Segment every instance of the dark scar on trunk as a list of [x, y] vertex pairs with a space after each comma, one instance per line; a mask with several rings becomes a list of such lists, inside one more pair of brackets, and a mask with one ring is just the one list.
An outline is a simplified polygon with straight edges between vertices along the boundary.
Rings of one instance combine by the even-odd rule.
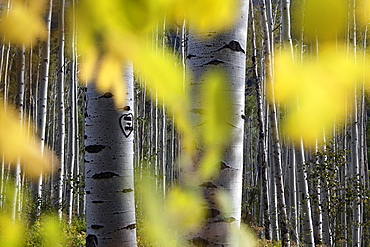
[[117, 176], [118, 178], [119, 174], [112, 172], [100, 172], [102, 173], [97, 173], [92, 176], [92, 178], [97, 179], [107, 179], [112, 178], [116, 176]]
[[89, 153], [98, 153], [106, 147], [103, 145], [90, 145], [85, 147], [85, 151]]

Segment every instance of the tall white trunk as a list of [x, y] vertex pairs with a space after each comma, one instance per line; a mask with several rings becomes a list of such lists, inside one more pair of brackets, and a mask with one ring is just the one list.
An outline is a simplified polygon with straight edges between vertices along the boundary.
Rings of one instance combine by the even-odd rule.
[[64, 25], [64, 16], [65, 0], [60, 0], [59, 5], [59, 38], [58, 42], [59, 46], [58, 55], [58, 101], [57, 99], [58, 105], [58, 153], [59, 157], [60, 165], [55, 175], [57, 188], [56, 199], [57, 206], [59, 218], [62, 219], [62, 212], [63, 182], [65, 171], [65, 116], [64, 93], [65, 64], [64, 57], [65, 34]]
[[255, 80], [256, 89], [257, 107], [257, 114], [259, 133], [259, 149], [261, 168], [262, 198], [261, 197], [263, 208], [263, 224], [265, 237], [267, 240], [271, 240], [271, 231], [269, 209], [270, 205], [269, 198], [268, 179], [267, 162], [266, 132], [265, 131], [266, 127], [264, 115], [264, 105], [263, 90], [262, 81], [258, 75], [257, 60], [257, 52], [256, 45], [255, 28], [253, 6], [253, 1], [249, 0], [250, 4], [250, 23], [252, 46], [253, 75]]
[[303, 144], [301, 140], [296, 147], [296, 157], [297, 163], [300, 167], [298, 169], [298, 175], [299, 191], [298, 195], [301, 211], [302, 229], [304, 245], [306, 246], [315, 247], [313, 229], [312, 215], [312, 211], [311, 202], [309, 196], [309, 192], [307, 172], [302, 165], [305, 164], [305, 158]]
[[[220, 163], [222, 164], [218, 178], [211, 181], [204, 186], [205, 196], [209, 203], [207, 207], [210, 212], [214, 212], [213, 214], [209, 214], [206, 220], [206, 225], [192, 240], [194, 245], [200, 242], [206, 243], [210, 246], [219, 246], [231, 244], [236, 239], [229, 239], [228, 234], [230, 227], [239, 225], [241, 217], [242, 179], [243, 169], [243, 156], [244, 108], [246, 43], [247, 33], [248, 11], [248, 1], [240, 1], [239, 14], [233, 28], [224, 32], [215, 31], [211, 30], [203, 32], [191, 30], [189, 35], [187, 57], [187, 62], [188, 70], [193, 74], [193, 79], [189, 86], [189, 89], [193, 98], [192, 107], [195, 111], [191, 111], [192, 117], [195, 121], [199, 121], [200, 118], [199, 111], [203, 107], [199, 104], [201, 95], [200, 89], [204, 83], [201, 79], [205, 72], [216, 69], [221, 69], [225, 71], [232, 102], [232, 107], [233, 111], [228, 121], [231, 127], [230, 135], [231, 141], [227, 147]], [[221, 190], [229, 195], [230, 201], [230, 212], [225, 219], [216, 203], [211, 202], [212, 193], [218, 190]], [[200, 124], [196, 122], [195, 125]]]
[[[47, 5], [45, 17], [45, 21], [47, 34], [46, 40], [42, 44], [42, 53], [40, 71], [39, 91], [37, 117], [38, 134], [41, 140], [41, 151], [43, 152], [46, 141], [46, 127], [47, 105], [48, 86], [49, 76], [50, 54], [50, 32], [51, 26], [52, 4], [52, 0], [48, 0]], [[42, 187], [43, 175], [41, 174], [38, 181], [37, 188], [35, 188], [37, 197], [40, 198], [42, 197]], [[40, 208], [37, 209], [39, 212]]]
[[290, 150], [291, 154], [290, 155], [290, 159], [288, 169], [289, 167], [290, 179], [290, 183], [289, 187], [290, 187], [291, 200], [290, 204], [291, 228], [291, 233], [292, 231], [291, 237], [293, 242], [298, 245], [300, 244], [299, 228], [298, 219], [298, 213], [297, 192], [297, 165], [295, 153], [295, 148], [293, 144]]
[[116, 109], [113, 101], [112, 92], [100, 93], [96, 91], [94, 84], [87, 85], [87, 109], [85, 121], [85, 157], [86, 203], [87, 247], [102, 246], [110, 247], [121, 246], [136, 246], [136, 228], [134, 194], [133, 141], [134, 100], [133, 87], [133, 77], [132, 67], [125, 68], [125, 78], [127, 86], [127, 102], [125, 106]]
[[[285, 247], [290, 247], [290, 240], [286, 207], [285, 194], [284, 182], [283, 181], [282, 166], [281, 149], [280, 136], [278, 128], [277, 108], [276, 106], [274, 96], [272, 91], [269, 103], [269, 114], [271, 130], [272, 142], [274, 165], [274, 173], [277, 192], [277, 196], [279, 212], [279, 217], [281, 229], [282, 245]], [[271, 25], [269, 25], [268, 17], [268, 13], [266, 9], [266, 0], [260, 0], [260, 9], [261, 15], [262, 27], [264, 46], [264, 52], [266, 75], [266, 82], [273, 85], [273, 69], [272, 50], [272, 46], [270, 46], [272, 40], [270, 35]]]
[[291, 35], [291, 31], [290, 12], [290, 1], [288, 0], [281, 0], [281, 4], [282, 10], [281, 14], [282, 22], [282, 36], [285, 48], [290, 50], [291, 54], [293, 54], [293, 47]]
[[[18, 58], [17, 56], [18, 61], [17, 76], [17, 90], [16, 103], [18, 111], [18, 117], [21, 125], [23, 128], [23, 118], [24, 104], [25, 82], [25, 47], [23, 44], [18, 51]], [[19, 207], [20, 207], [19, 203], [21, 199], [20, 197], [21, 181], [21, 166], [19, 159], [13, 172], [14, 178], [14, 193], [12, 211], [12, 219], [15, 220], [19, 215]]]

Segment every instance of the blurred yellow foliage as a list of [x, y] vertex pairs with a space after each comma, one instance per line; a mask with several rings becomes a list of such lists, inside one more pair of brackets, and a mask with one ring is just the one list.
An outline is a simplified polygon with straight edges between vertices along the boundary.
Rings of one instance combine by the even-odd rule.
[[159, 246], [166, 246], [171, 247], [182, 246], [178, 242], [176, 229], [171, 228], [165, 209], [166, 202], [164, 201], [163, 196], [159, 194], [156, 190], [155, 184], [149, 174], [144, 174], [142, 178], [136, 187], [138, 192], [142, 195], [142, 202], [143, 216], [145, 220], [143, 227], [144, 233], [142, 237], [148, 241], [156, 244]]
[[361, 0], [363, 1], [357, 1], [356, 4], [356, 16], [358, 21], [360, 25], [364, 26], [369, 24], [370, 22], [370, 1], [366, 0]]
[[210, 70], [203, 77], [204, 82], [201, 90], [202, 97], [200, 97], [201, 103], [202, 114], [200, 114], [201, 122], [198, 137], [201, 141], [205, 152], [201, 161], [200, 171], [201, 179], [207, 179], [218, 174], [219, 168], [219, 163], [224, 151], [224, 148], [230, 138], [229, 134], [231, 129], [230, 119], [232, 111], [231, 99], [228, 87], [227, 88], [228, 82], [222, 71]]
[[43, 240], [44, 246], [52, 246], [59, 247], [63, 246], [64, 238], [63, 240], [62, 230], [62, 226], [57, 215], [46, 215], [42, 217], [41, 221], [41, 225], [43, 229], [41, 233], [42, 233]]
[[[300, 23], [304, 24], [303, 25], [303, 31], [307, 38], [316, 39], [316, 37], [320, 40], [333, 40], [344, 31], [346, 27], [347, 15], [347, 1], [329, 0], [307, 0], [305, 1], [301, 1], [297, 4], [299, 4], [298, 10], [300, 14], [297, 15], [298, 18], [296, 27], [301, 29]], [[302, 31], [300, 29], [298, 32]]]
[[[124, 1], [118, 0], [105, 1], [93, 0], [81, 0], [78, 6], [77, 12], [79, 35], [79, 48], [82, 56], [81, 79], [91, 81], [98, 80], [98, 90], [114, 89], [115, 99], [120, 102], [126, 100], [116, 90], [122, 90], [122, 82], [119, 78], [119, 67], [126, 61], [132, 61], [135, 71], [144, 78], [150, 93], [168, 106], [177, 119], [177, 126], [184, 132], [191, 134], [184, 110], [187, 100], [184, 88], [183, 72], [174, 59], [172, 54], [163, 47], [153, 48], [152, 41], [149, 37], [157, 26], [163, 25], [164, 21], [169, 25], [185, 18], [195, 26], [200, 29], [217, 30], [229, 27], [234, 19], [237, 0], [195, 0], [191, 2], [183, 0], [162, 0], [158, 1], [144, 0], [128, 0]], [[94, 78], [95, 73], [98, 68], [98, 78]], [[111, 58], [114, 53], [114, 59]]]
[[237, 11], [237, 2], [240, 0], [193, 0], [190, 5], [189, 0], [182, 0], [173, 2], [177, 2], [176, 11], [177, 9], [176, 15], [184, 15], [189, 22], [192, 26], [200, 31], [218, 30], [227, 28], [231, 26], [234, 21], [236, 16], [238, 16]]
[[203, 220], [206, 212], [204, 207], [205, 203], [203, 198], [199, 191], [193, 190], [186, 190], [178, 188], [174, 188], [169, 192], [167, 200], [167, 212], [169, 220], [173, 226], [179, 230], [185, 231], [189, 231], [196, 230], [197, 227], [199, 227]]
[[5, 10], [2, 17], [2, 19], [0, 22], [0, 31], [4, 36], [6, 40], [18, 45], [22, 45], [23, 44], [28, 47], [34, 42], [36, 38], [43, 39], [46, 35], [45, 29], [45, 25], [41, 16], [43, 10], [44, 4], [44, 0], [33, 0], [31, 4], [26, 5], [26, 1], [18, 0], [12, 0], [10, 8], [11, 11], [8, 14]]
[[17, 247], [24, 246], [24, 242], [25, 238], [24, 235], [25, 231], [25, 227], [21, 222], [17, 221], [15, 221], [11, 218], [9, 213], [5, 213], [1, 212], [0, 215], [0, 246], [5, 247]]
[[290, 51], [284, 51], [276, 56], [275, 67], [275, 74], [274, 91], [276, 100], [286, 106], [288, 116], [284, 123], [284, 132], [299, 140], [301, 138], [309, 144], [315, 144], [316, 137], [321, 141], [324, 132], [328, 133], [333, 127], [335, 122], [340, 124], [345, 118], [346, 114], [351, 108], [351, 103], [353, 100], [356, 84], [362, 77], [362, 70], [360, 66], [356, 66], [353, 55], [347, 53], [344, 46], [329, 43], [322, 46], [318, 57], [304, 58], [302, 63], [293, 61]]
[[124, 81], [123, 77], [122, 77], [124, 70], [123, 71], [124, 66], [122, 62], [113, 54], [106, 54], [101, 60], [101, 65], [97, 73], [96, 84], [97, 89], [103, 92], [108, 92], [106, 91], [114, 92], [116, 106], [122, 107], [125, 103], [125, 97], [126, 93]]
[[52, 155], [49, 150], [45, 149], [44, 152], [44, 156], [41, 155], [41, 146], [40, 142], [30, 130], [31, 133], [26, 132], [32, 128], [28, 128], [28, 123], [23, 123], [23, 127], [14, 112], [10, 107], [5, 108], [3, 104], [0, 101], [0, 153], [4, 155], [5, 162], [15, 164], [20, 159], [21, 164], [24, 166], [26, 173], [32, 176], [38, 176], [42, 172], [50, 171], [51, 167], [51, 159]]

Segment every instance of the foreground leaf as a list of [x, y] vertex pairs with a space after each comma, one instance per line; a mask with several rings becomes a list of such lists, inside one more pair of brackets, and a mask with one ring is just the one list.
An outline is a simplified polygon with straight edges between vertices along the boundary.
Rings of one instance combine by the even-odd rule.
[[347, 113], [351, 110], [351, 104], [352, 104], [357, 82], [361, 79], [362, 71], [360, 66], [356, 66], [354, 58], [346, 53], [345, 47], [328, 44], [320, 49], [319, 58], [305, 58], [302, 64], [293, 61], [289, 52], [284, 52], [276, 57], [275, 66], [275, 79], [274, 90], [276, 100], [286, 106], [288, 115], [283, 128], [287, 134], [298, 140], [302, 137], [304, 141], [310, 144], [314, 144], [317, 139], [322, 140], [324, 133], [330, 133], [335, 123], [340, 123], [344, 121]]
[[40, 141], [35, 136], [33, 133], [27, 133], [28, 129], [28, 123], [23, 123], [23, 127], [20, 123], [12, 109], [8, 107], [6, 109], [1, 102], [0, 105], [0, 151], [4, 156], [5, 162], [12, 164], [16, 164], [20, 158], [21, 165], [24, 165], [26, 173], [32, 176], [37, 176], [41, 173], [50, 171], [51, 167], [52, 154], [49, 150], [45, 149], [43, 154], [42, 154]]

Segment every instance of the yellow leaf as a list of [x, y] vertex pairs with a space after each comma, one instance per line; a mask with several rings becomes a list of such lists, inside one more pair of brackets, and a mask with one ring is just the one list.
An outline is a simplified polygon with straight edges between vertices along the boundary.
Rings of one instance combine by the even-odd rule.
[[40, 141], [31, 133], [27, 134], [27, 123], [23, 123], [23, 128], [17, 119], [12, 109], [8, 107], [6, 111], [2, 103], [0, 103], [0, 151], [4, 156], [6, 163], [16, 164], [19, 158], [22, 165], [23, 164], [28, 174], [34, 176], [38, 176], [42, 172], [49, 172], [51, 168], [52, 153], [47, 149], [44, 150], [44, 155], [42, 154]]
[[120, 60], [116, 58], [113, 54], [107, 54], [102, 58], [96, 81], [96, 85], [98, 90], [104, 93], [108, 91], [113, 92], [115, 102], [116, 106], [123, 106], [126, 101], [125, 86], [123, 77], [124, 71], [124, 67]]
[[360, 1], [356, 2], [356, 16], [358, 19], [360, 24], [361, 24], [364, 26], [370, 23], [370, 1], [364, 0], [365, 1]]
[[303, 19], [303, 30], [306, 35], [310, 38], [314, 39], [319, 36], [319, 40], [333, 40], [344, 31], [346, 27], [347, 13], [347, 1], [327, 0], [307, 0], [301, 2], [300, 10], [301, 12], [299, 16], [300, 20], [297, 21], [297, 23], [302, 23], [302, 17]]
[[211, 147], [224, 146], [228, 140], [231, 126], [229, 122], [233, 111], [231, 103], [231, 99], [229, 94], [229, 90], [227, 87], [226, 78], [223, 73], [217, 70], [207, 72], [204, 76], [204, 85], [202, 89], [203, 91], [204, 99], [202, 103], [202, 108], [204, 111], [202, 125], [202, 132], [204, 135], [204, 142], [207, 147]]
[[205, 148], [204, 154], [200, 162], [200, 165], [199, 172], [202, 180], [206, 180], [217, 176], [219, 172], [221, 160], [221, 156], [224, 151], [221, 146], [213, 146], [215, 147], [209, 146], [211, 147]]
[[80, 67], [80, 71], [81, 69], [79, 76], [83, 83], [91, 81], [96, 68], [96, 64], [98, 60], [98, 52], [95, 46], [90, 39], [90, 36], [83, 32], [82, 33], [78, 39], [79, 43], [78, 47], [79, 49], [79, 53], [81, 54]]
[[146, 220], [143, 223], [143, 229], [145, 233], [142, 237], [150, 241], [150, 242], [158, 244], [158, 246], [167, 246], [169, 247], [184, 246], [177, 243], [177, 233], [174, 229], [169, 226], [167, 214], [165, 214], [164, 209], [165, 202], [162, 195], [160, 195], [155, 191], [156, 187], [154, 182], [150, 176], [146, 174], [144, 174], [137, 188], [139, 193], [141, 193], [143, 213]]
[[254, 247], [258, 246], [257, 243], [257, 237], [253, 232], [251, 229], [249, 229], [247, 225], [243, 224], [241, 224], [240, 227], [233, 225], [231, 227], [231, 232], [230, 237], [232, 242], [233, 241], [237, 240], [238, 242], [237, 246]]
[[61, 225], [59, 220], [57, 216], [49, 215], [45, 215], [47, 216], [43, 216], [41, 225], [42, 225], [42, 232], [44, 246], [59, 246], [59, 247], [63, 246], [63, 235]]
[[0, 21], [0, 33], [1, 31], [7, 40], [19, 45], [25, 44], [26, 46], [30, 46], [37, 37], [42, 39], [46, 37], [46, 32], [43, 20], [40, 11], [36, 8], [28, 8], [22, 4], [17, 2], [13, 4], [10, 13], [6, 16], [4, 16], [2, 21]]
[[205, 214], [205, 210], [203, 206], [205, 203], [203, 198], [195, 191], [184, 190], [179, 188], [175, 188], [170, 191], [167, 200], [167, 210], [168, 216], [173, 225], [184, 231], [189, 231], [194, 230], [199, 227], [204, 218]]
[[0, 237], [1, 241], [0, 245], [6, 247], [14, 247], [23, 246], [24, 242], [24, 236], [25, 232], [24, 225], [20, 223], [22, 222], [12, 220], [9, 214], [1, 213], [0, 216]]
[[176, 120], [175, 123], [179, 131], [184, 132], [184, 141], [187, 148], [192, 149], [193, 132], [188, 119], [188, 95], [183, 76], [182, 68], [175, 65], [179, 63], [175, 60], [173, 55], [165, 49], [159, 56], [152, 48], [144, 49], [141, 47], [136, 47], [132, 46], [132, 59], [134, 64], [134, 68], [140, 76], [141, 75], [146, 86], [153, 99], [156, 98], [169, 109], [168, 113], [173, 114]]
[[[201, 31], [207, 31], [212, 30], [214, 31], [229, 28], [235, 20], [235, 18], [238, 14], [237, 4], [239, 0], [195, 0], [190, 4], [185, 0], [177, 1], [177, 6], [175, 6], [176, 14], [180, 16], [184, 15], [191, 25], [195, 28]], [[183, 11], [183, 14], [180, 12]]]
[[298, 64], [292, 61], [290, 53], [288, 52], [276, 57], [274, 92], [277, 101], [287, 106], [288, 117], [284, 122], [284, 129], [287, 134], [299, 140], [302, 137], [304, 141], [310, 144], [314, 144], [317, 139], [322, 139], [324, 133], [328, 133], [333, 127], [335, 122], [338, 123], [343, 122], [346, 114], [350, 109], [351, 104], [355, 90], [356, 82], [362, 77], [362, 71], [360, 67], [356, 65], [354, 59], [346, 53], [345, 47], [332, 44], [327, 44], [320, 49], [319, 57], [313, 60], [304, 59], [303, 64]]

